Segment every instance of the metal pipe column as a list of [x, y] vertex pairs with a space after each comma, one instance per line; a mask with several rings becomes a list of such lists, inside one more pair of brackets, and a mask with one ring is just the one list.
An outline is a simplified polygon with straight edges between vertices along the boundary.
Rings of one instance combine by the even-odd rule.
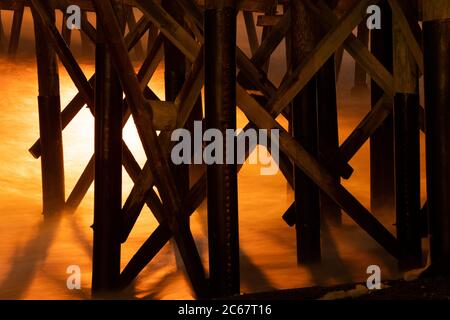
[[[230, 0], [207, 0], [205, 15], [205, 104], [206, 127], [219, 129], [225, 138], [225, 129], [236, 129], [236, 1]], [[240, 290], [239, 269], [239, 246], [238, 223], [237, 168], [236, 164], [214, 164], [207, 167], [208, 224], [210, 279], [212, 295], [216, 297], [238, 294]], [[225, 142], [223, 153], [225, 159], [227, 146]]]
[[[113, 65], [111, 54], [102, 33], [103, 26], [98, 22], [97, 31], [96, 59], [95, 102], [95, 160], [94, 203], [94, 221], [92, 290], [94, 295], [100, 295], [116, 290], [119, 282], [121, 245], [120, 236], [122, 218], [121, 214], [122, 156], [122, 133], [123, 93], [120, 82]], [[123, 13], [122, 6], [113, 1], [118, 17]], [[102, 20], [97, 17], [97, 22]]]

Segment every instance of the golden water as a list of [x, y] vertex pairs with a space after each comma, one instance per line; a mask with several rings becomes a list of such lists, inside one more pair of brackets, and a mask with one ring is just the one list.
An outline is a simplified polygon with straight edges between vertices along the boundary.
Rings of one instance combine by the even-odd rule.
[[[93, 189], [91, 189], [75, 214], [65, 215], [57, 225], [49, 226], [43, 224], [41, 210], [40, 161], [32, 158], [27, 150], [38, 137], [37, 84], [35, 65], [33, 58], [24, 58], [13, 63], [0, 58], [0, 282], [0, 299], [79, 299], [90, 298], [93, 207]], [[323, 263], [312, 266], [296, 266], [295, 230], [284, 223], [281, 217], [293, 200], [293, 195], [282, 175], [259, 176], [259, 166], [245, 165], [239, 175], [239, 212], [241, 256], [241, 292], [249, 292], [363, 281], [367, 278], [366, 269], [371, 264], [380, 265], [384, 279], [400, 276], [396, 267], [396, 261], [391, 257], [345, 215], [342, 226], [335, 226], [325, 221], [322, 231]], [[190, 288], [182, 271], [177, 269], [172, 246], [167, 245], [139, 276], [134, 284], [119, 297], [126, 298], [177, 299], [192, 297]], [[66, 195], [70, 192], [93, 152], [93, 118], [85, 108], [64, 131], [64, 150], [66, 177]], [[350, 59], [346, 58], [339, 86], [339, 121], [341, 142], [369, 110], [368, 98], [352, 99], [349, 94], [352, 75]], [[367, 207], [369, 202], [369, 167], [368, 144], [350, 161], [356, 172], [344, 185]], [[158, 224], [146, 208], [142, 213], [127, 243], [122, 246], [122, 265], [123, 267]], [[205, 265], [207, 266], [206, 212], [204, 203], [192, 217], [192, 230]], [[124, 130], [125, 140], [142, 166], [145, 157], [131, 121]], [[68, 290], [66, 286], [66, 268], [71, 265], [80, 265], [82, 273], [82, 290]], [[63, 107], [77, 93], [67, 74], [61, 67], [61, 98]], [[159, 68], [150, 85], [155, 92], [162, 96], [163, 88], [163, 70]], [[391, 211], [378, 218], [394, 233], [394, 216]], [[123, 199], [125, 200], [133, 184], [124, 171]], [[88, 77], [94, 72], [94, 66], [88, 63], [81, 66]], [[240, 127], [245, 127], [245, 117], [239, 113], [238, 122]], [[280, 53], [272, 68], [283, 58]]]

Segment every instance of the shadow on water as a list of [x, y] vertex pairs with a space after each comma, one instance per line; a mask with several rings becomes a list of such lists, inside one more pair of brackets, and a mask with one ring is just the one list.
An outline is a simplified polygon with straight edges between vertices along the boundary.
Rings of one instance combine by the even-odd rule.
[[77, 218], [72, 215], [70, 218], [70, 222], [69, 224], [73, 232], [73, 234], [76, 238], [77, 242], [81, 247], [85, 253], [88, 258], [92, 261], [92, 256], [93, 248], [92, 244], [86, 235], [86, 230], [82, 228]]
[[[320, 268], [312, 265], [306, 266], [310, 273], [315, 283], [325, 283], [331, 280], [336, 280], [340, 282], [351, 282], [354, 280], [350, 272], [349, 273], [350, 268], [343, 260], [340, 254], [337, 246], [330, 232], [330, 228], [328, 222], [324, 221], [321, 226], [322, 249], [323, 260]], [[331, 265], [333, 267], [326, 267]]]
[[[322, 259], [321, 263], [313, 264], [302, 264], [297, 267], [300, 268], [304, 268], [311, 277], [312, 282], [317, 284], [326, 283], [330, 283], [330, 281], [337, 281], [341, 283], [352, 282], [354, 279], [352, 275], [349, 271], [351, 269], [342, 257], [339, 251], [339, 249], [332, 235], [330, 228], [330, 222], [324, 221], [321, 226]], [[281, 233], [273, 231], [264, 231], [264, 235], [274, 240], [279, 247], [283, 247], [293, 253], [291, 257], [292, 261], [296, 260], [295, 252], [297, 251], [296, 246], [295, 237], [290, 241], [287, 240], [289, 233], [295, 233], [295, 227], [288, 227], [286, 224], [286, 233]], [[333, 223], [333, 228], [340, 228], [342, 233], [344, 226], [335, 226]]]
[[20, 299], [25, 293], [34, 278], [36, 272], [41, 265], [45, 262], [48, 252], [61, 221], [61, 219], [55, 219], [40, 222], [37, 227], [37, 230], [33, 238], [29, 239], [25, 245], [21, 246], [17, 246], [9, 264], [11, 269], [0, 284], [0, 299]]

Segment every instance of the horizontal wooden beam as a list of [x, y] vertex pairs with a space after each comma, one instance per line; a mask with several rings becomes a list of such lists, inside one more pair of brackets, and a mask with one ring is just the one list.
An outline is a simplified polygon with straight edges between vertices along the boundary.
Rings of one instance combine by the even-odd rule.
[[279, 22], [282, 17], [282, 15], [259, 15], [257, 18], [257, 26], [263, 27], [266, 26], [274, 26]]

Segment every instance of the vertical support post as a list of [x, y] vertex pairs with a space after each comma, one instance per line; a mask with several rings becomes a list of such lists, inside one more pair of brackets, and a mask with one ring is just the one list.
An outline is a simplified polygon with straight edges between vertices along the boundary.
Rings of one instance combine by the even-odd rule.
[[2, 14], [1, 16], [2, 10], [0, 10], [0, 54], [2, 54], [4, 50], [5, 35], [4, 30], [2, 19]]
[[[225, 138], [227, 129], [236, 129], [236, 14], [237, 6], [235, 0], [206, 0], [205, 27], [205, 79], [206, 125], [208, 129], [219, 129]], [[233, 295], [240, 293], [239, 258], [239, 250], [237, 188], [237, 166], [235, 160], [232, 164], [214, 164], [207, 167], [208, 224], [210, 279], [212, 295], [216, 297]], [[224, 140], [223, 149], [224, 160], [228, 157], [227, 148], [235, 147], [235, 142], [231, 147]]]
[[18, 47], [19, 45], [21, 29], [23, 20], [24, 8], [24, 1], [18, 1], [15, 3], [16, 7], [14, 11], [12, 26], [11, 30], [9, 46], [8, 51], [8, 55], [10, 59], [14, 59], [17, 53]]
[[[291, 56], [292, 54], [292, 36], [290, 28], [286, 33], [285, 38], [285, 49], [286, 65], [286, 69], [290, 71], [292, 60]], [[292, 103], [290, 103], [286, 109], [288, 112], [287, 120], [288, 122], [288, 133], [292, 135], [293, 134], [292, 119]], [[283, 15], [290, 14], [290, 1], [285, 1], [283, 4]], [[288, 180], [287, 186], [287, 190], [290, 191], [293, 186], [293, 165], [292, 168], [289, 173], [291, 178], [292, 185], [291, 185]]]
[[[45, 28], [38, 14], [33, 11], [34, 24], [35, 28], [35, 40], [39, 89], [38, 103], [39, 109], [39, 121], [41, 148], [41, 159], [43, 202], [43, 209], [44, 219], [52, 218], [63, 210], [65, 201], [64, 169], [61, 112], [59, 86], [59, 78], [56, 54], [46, 35]], [[55, 22], [55, 12], [47, 6], [50, 18]]]
[[[367, 82], [367, 76], [366, 72], [359, 63], [355, 61], [354, 87], [352, 89], [352, 94], [358, 95], [364, 93], [368, 91]], [[366, 22], [367, 21], [363, 20], [358, 27], [357, 32], [357, 37], [362, 43], [368, 47], [369, 41], [369, 30], [367, 27]]]
[[[338, 119], [337, 108], [335, 55], [333, 55], [318, 72], [317, 77], [317, 90], [318, 110], [317, 114], [318, 124], [318, 153], [323, 160], [328, 159], [339, 152]], [[339, 224], [342, 219], [341, 209], [335, 202], [324, 193], [320, 191], [320, 212], [322, 216], [326, 216], [332, 221]], [[328, 6], [333, 9], [337, 6], [337, 0], [327, 0]], [[335, 173], [334, 178], [339, 181], [341, 176]]]
[[432, 265], [445, 265], [443, 272], [447, 275], [450, 258], [450, 164], [449, 160], [450, 140], [450, 115], [449, 111], [450, 97], [450, 2], [443, 0], [423, 0], [424, 30], [425, 84], [426, 112], [426, 152], [428, 204], [430, 228], [430, 241], [431, 261]]
[[[386, 210], [393, 210], [395, 205], [394, 170], [393, 122], [393, 116], [389, 115], [377, 131], [371, 136], [370, 143], [370, 164], [371, 186], [371, 211], [376, 214]], [[377, 29], [371, 30], [371, 49], [374, 56], [385, 66], [388, 71], [392, 72], [393, 67], [392, 30], [392, 15], [391, 10], [386, 0], [382, 0], [379, 4], [381, 8], [382, 22], [381, 29]], [[382, 89], [372, 79], [371, 86], [371, 95], [372, 107], [374, 107], [384, 93]], [[392, 101], [387, 102], [392, 104]]]
[[[419, 71], [401, 30], [399, 23], [393, 18], [393, 46], [395, 94], [394, 105], [394, 142], [395, 150], [394, 154], [395, 166], [396, 222], [397, 236], [400, 246], [399, 267], [404, 270], [412, 269], [421, 267], [422, 259], [420, 217], [420, 141], [419, 114]], [[403, 1], [405, 5], [413, 5], [411, 0]]]
[[[112, 58], [103, 36], [103, 26], [98, 22], [97, 29], [96, 61], [95, 100], [95, 172], [94, 195], [94, 215], [93, 262], [92, 285], [93, 294], [100, 295], [113, 291], [117, 288], [120, 272], [120, 260], [121, 244], [120, 240], [121, 218], [122, 150], [122, 91], [120, 82], [113, 65]], [[123, 18], [123, 9], [117, 1], [112, 2], [119, 18]]]
[[[297, 259], [298, 263], [313, 263], [321, 260], [320, 232], [320, 206], [319, 189], [300, 169], [294, 166], [294, 179], [297, 245]], [[318, 127], [317, 114], [318, 110], [317, 91], [317, 77], [315, 76], [294, 100], [292, 108], [292, 123], [293, 135], [303, 146], [307, 151], [316, 156], [318, 155]], [[315, 23], [304, 4], [300, 1], [291, 1], [290, 5], [291, 19], [291, 34], [292, 38], [291, 45], [292, 54], [291, 52], [292, 68], [297, 67], [308, 52], [314, 49], [317, 38]]]

